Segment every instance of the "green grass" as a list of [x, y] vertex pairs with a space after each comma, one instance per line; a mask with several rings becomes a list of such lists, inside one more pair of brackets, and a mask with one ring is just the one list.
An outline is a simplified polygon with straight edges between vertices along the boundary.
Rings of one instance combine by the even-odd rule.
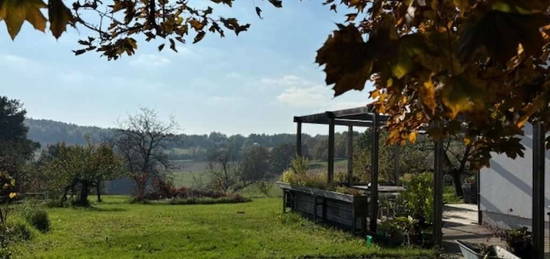
[[445, 203], [452, 204], [462, 203], [464, 202], [463, 199], [457, 196], [456, 197], [454, 186], [445, 186], [444, 188], [443, 199]]
[[234, 204], [196, 205], [163, 205], [129, 204], [126, 196], [107, 196], [102, 204], [93, 203], [94, 207], [89, 209], [63, 208], [53, 208], [48, 210], [51, 221], [51, 230], [45, 234], [39, 233], [31, 240], [13, 246], [14, 258], [253, 258], [291, 258], [307, 256], [394, 256], [400, 258], [407, 256], [433, 256], [432, 251], [407, 248], [391, 249], [374, 246], [366, 247], [362, 239], [343, 232], [320, 226], [291, 213], [281, 214], [281, 198], [260, 198], [251, 202]]

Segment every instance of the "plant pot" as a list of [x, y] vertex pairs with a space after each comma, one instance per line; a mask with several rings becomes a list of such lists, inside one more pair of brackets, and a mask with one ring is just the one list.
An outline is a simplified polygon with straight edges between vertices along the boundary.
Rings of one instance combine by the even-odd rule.
[[457, 243], [465, 259], [480, 259], [484, 258], [507, 259], [522, 259], [503, 248], [499, 246], [490, 246], [486, 251], [482, 251], [480, 247], [465, 242], [457, 239]]
[[462, 186], [463, 194], [463, 198], [465, 203], [470, 204], [477, 204], [477, 184], [475, 183], [464, 183]]

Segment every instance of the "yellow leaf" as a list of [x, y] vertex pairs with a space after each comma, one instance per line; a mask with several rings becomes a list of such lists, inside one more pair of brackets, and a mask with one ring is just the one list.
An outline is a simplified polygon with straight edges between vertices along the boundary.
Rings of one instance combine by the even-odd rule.
[[12, 199], [16, 197], [16, 193], [14, 192], [12, 192], [9, 194], [9, 198]]
[[46, 26], [46, 18], [41, 14], [40, 8], [44, 8], [47, 6], [40, 0], [2, 0], [0, 6], [0, 19], [3, 19], [5, 21], [8, 32], [13, 40], [19, 32], [24, 21], [28, 21], [36, 30], [44, 31]]
[[416, 132], [411, 132], [408, 137], [409, 141], [409, 142], [414, 143], [415, 143], [417, 134]]
[[392, 66], [392, 71], [393, 75], [399, 79], [400, 79], [405, 76], [408, 72], [410, 72], [413, 66], [412, 61], [407, 57], [402, 57], [404, 58], [400, 58], [400, 59], [396, 64]]
[[468, 145], [472, 142], [470, 138], [466, 137], [463, 139], [464, 144], [467, 145]]
[[434, 114], [436, 106], [435, 93], [435, 87], [432, 81], [431, 80], [423, 83], [422, 87], [420, 89], [420, 94], [422, 102], [426, 107], [430, 110], [431, 114]]

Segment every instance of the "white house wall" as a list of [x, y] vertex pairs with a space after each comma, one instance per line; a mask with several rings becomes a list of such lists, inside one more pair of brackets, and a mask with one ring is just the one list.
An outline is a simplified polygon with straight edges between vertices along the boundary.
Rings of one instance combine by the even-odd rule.
[[[532, 127], [529, 125], [524, 128], [525, 134], [521, 142], [525, 148], [523, 157], [519, 157], [515, 159], [508, 158], [505, 154], [493, 154], [490, 163], [490, 168], [485, 168], [481, 170], [480, 177], [480, 207], [484, 223], [504, 227], [509, 227], [530, 226], [530, 221], [532, 213]], [[550, 155], [547, 151], [545, 162], [546, 173], [545, 182], [545, 215], [549, 212], [548, 207], [550, 204], [550, 177], [548, 173], [550, 170]], [[544, 218], [548, 223], [548, 216]]]

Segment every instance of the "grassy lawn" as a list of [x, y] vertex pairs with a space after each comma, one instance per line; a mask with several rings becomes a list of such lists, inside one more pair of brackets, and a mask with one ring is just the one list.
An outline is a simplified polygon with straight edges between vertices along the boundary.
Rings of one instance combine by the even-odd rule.
[[291, 258], [309, 256], [357, 257], [362, 256], [394, 256], [400, 258], [407, 256], [432, 256], [432, 251], [406, 248], [391, 249], [374, 246], [366, 247], [362, 239], [343, 232], [320, 226], [291, 213], [281, 214], [281, 198], [260, 198], [247, 203], [207, 205], [159, 205], [129, 204], [125, 196], [109, 196], [100, 204], [94, 204], [94, 208], [88, 209], [60, 208], [48, 209], [51, 222], [51, 231], [45, 234], [36, 233], [31, 241], [20, 243], [13, 247], [15, 258], [83, 258], [266, 258]]
[[450, 204], [464, 203], [463, 199], [457, 196], [456, 197], [454, 186], [446, 186], [444, 187], [443, 198], [444, 202]]

